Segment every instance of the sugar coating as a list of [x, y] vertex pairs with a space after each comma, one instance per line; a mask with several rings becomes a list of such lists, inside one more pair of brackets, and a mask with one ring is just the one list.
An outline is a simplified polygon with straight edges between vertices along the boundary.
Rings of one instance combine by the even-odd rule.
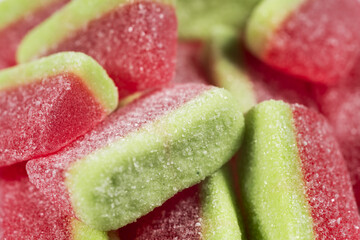
[[349, 169], [350, 174], [356, 199], [359, 207], [360, 205], [360, 147], [359, 143], [360, 135], [359, 121], [360, 117], [360, 96], [359, 91], [360, 87], [359, 83], [360, 77], [360, 59], [358, 59], [354, 67], [348, 76], [346, 80], [335, 86], [331, 87], [315, 86], [314, 89], [316, 99], [320, 110], [326, 117], [333, 128], [336, 136]]
[[301, 162], [301, 166], [303, 177], [305, 183], [307, 199], [309, 203], [313, 224], [315, 239], [360, 239], [360, 219], [354, 196], [348, 171], [344, 160], [336, 140], [328, 124], [325, 119], [317, 113], [298, 105], [292, 105], [293, 121], [295, 126], [297, 146]]
[[49, 54], [64, 51], [70, 51], [83, 52], [97, 60], [107, 71], [109, 75], [114, 81], [119, 91], [119, 97], [123, 98], [135, 92], [161, 86], [168, 82], [172, 79], [175, 66], [177, 29], [177, 23], [174, 8], [168, 5], [147, 1], [139, 1], [122, 6], [89, 22], [87, 26], [79, 30], [48, 50], [45, 54]]
[[358, 44], [359, 46], [360, 35], [357, 27], [360, 22], [360, 2], [351, 0], [338, 1], [336, 0], [322, 0], [312, 1], [308, 0], [303, 4], [284, 21], [281, 26], [277, 26], [276, 31], [267, 44], [263, 58], [267, 63], [295, 76], [301, 76], [308, 80], [330, 85], [344, 78], [351, 69], [355, 62], [359, 51]]
[[304, 82], [301, 78], [297, 78], [284, 73], [273, 68], [256, 59], [252, 54], [245, 50], [244, 55], [244, 64], [248, 73], [254, 89], [254, 94], [256, 98], [256, 102], [260, 102], [272, 99], [277, 100], [281, 100], [290, 103], [296, 103], [304, 105], [311, 108], [316, 109], [316, 104], [313, 99], [313, 95], [312, 90], [310, 84]]
[[190, 239], [195, 240], [203, 239], [201, 233], [202, 220], [201, 215], [200, 190], [200, 184], [184, 190], [173, 197], [147, 215], [139, 219], [135, 222], [120, 229], [119, 232], [120, 239], [135, 240], [164, 240], [169, 239], [186, 240]]
[[13, 166], [0, 168], [0, 238], [4, 240], [10, 240], [14, 239], [21, 240], [83, 240], [73, 233], [76, 231], [86, 235], [88, 239], [93, 239], [104, 240], [108, 239], [106, 233], [91, 229], [74, 219], [61, 213], [58, 208], [51, 203], [35, 186], [30, 183], [25, 170], [25, 164], [21, 163]]
[[[41, 5], [34, 11], [30, 13], [27, 9], [22, 17], [11, 23], [7, 26], [0, 29], [0, 69], [10, 67], [16, 65], [16, 50], [22, 39], [26, 34], [30, 30], [48, 17], [54, 12], [64, 5], [69, 0], [51, 0], [45, 5]], [[23, 4], [23, 0], [16, 0], [19, 4]], [[13, 9], [6, 9], [6, 11], [10, 11]], [[5, 13], [0, 13], [1, 14], [7, 14]]]
[[244, 210], [244, 218], [245, 226], [249, 239], [276, 239], [280, 240], [297, 239], [314, 239], [313, 227], [300, 166], [300, 161], [296, 147], [296, 142], [290, 106], [284, 102], [271, 100], [261, 103], [250, 110], [245, 117], [245, 136], [244, 141], [238, 161], [239, 180], [240, 184], [242, 209]]
[[0, 209], [0, 238], [6, 240], [16, 239], [31, 240], [29, 239], [47, 240], [51, 239], [60, 240], [70, 239], [71, 233], [69, 227], [69, 218], [59, 212], [57, 208], [49, 202], [43, 194], [34, 186], [30, 183], [27, 177], [24, 164], [22, 164], [0, 169], [0, 190], [1, 194]]
[[83, 134], [103, 119], [106, 115], [102, 107], [83, 83], [78, 76], [70, 73], [66, 73], [45, 77], [34, 81], [34, 82], [0, 90], [0, 166], [3, 166], [37, 157], [43, 156], [56, 151], [63, 147], [72, 141], [77, 137]]
[[242, 129], [242, 120], [240, 112], [236, 110], [233, 100], [229, 94], [223, 90], [195, 84], [185, 84], [156, 91], [119, 110], [91, 132], [55, 155], [29, 162], [27, 168], [32, 182], [43, 191], [58, 205], [70, 214], [74, 214], [89, 225], [103, 230], [116, 229], [133, 221], [160, 205], [180, 190], [195, 184], [219, 168], [233, 155], [240, 145]]
[[177, 50], [176, 67], [175, 75], [172, 81], [174, 83], [207, 83], [207, 78], [205, 72], [205, 70], [202, 65], [201, 60], [202, 42], [179, 42]]
[[235, 200], [232, 191], [229, 176], [226, 168], [218, 171], [201, 183], [183, 191], [177, 194], [166, 202], [160, 207], [133, 223], [119, 230], [119, 235], [121, 239], [142, 239], [151, 240], [172, 239], [185, 240], [189, 239], [198, 240], [202, 239], [207, 240], [214, 239], [243, 239], [240, 228], [240, 217], [236, 208]]

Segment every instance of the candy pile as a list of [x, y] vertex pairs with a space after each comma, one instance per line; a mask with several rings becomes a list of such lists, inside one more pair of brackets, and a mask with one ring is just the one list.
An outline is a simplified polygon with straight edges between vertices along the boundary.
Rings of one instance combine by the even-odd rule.
[[360, 39], [360, 0], [176, 0], [106, 0], [0, 0], [0, 240], [242, 240], [249, 239], [360, 240], [360, 126]]

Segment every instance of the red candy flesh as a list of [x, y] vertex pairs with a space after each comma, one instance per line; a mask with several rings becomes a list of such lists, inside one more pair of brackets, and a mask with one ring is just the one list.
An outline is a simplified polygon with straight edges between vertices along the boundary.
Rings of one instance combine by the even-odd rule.
[[181, 42], [178, 44], [177, 53], [176, 72], [173, 81], [175, 83], [202, 83], [206, 84], [207, 83], [205, 71], [200, 61], [201, 54], [202, 48], [202, 44], [197, 42]]
[[54, 12], [70, 1], [68, 0], [59, 0], [55, 1], [47, 6], [41, 8], [33, 13], [27, 15], [21, 19], [4, 28], [0, 30], [0, 69], [10, 67], [16, 65], [16, 51], [19, 44], [28, 31], [40, 23], [48, 17]]
[[201, 217], [200, 194], [200, 190], [198, 185], [196, 185], [179, 193], [149, 214], [141, 218], [134, 223], [127, 226], [119, 230], [119, 236], [121, 239], [134, 240], [165, 240], [169, 239], [186, 240], [201, 240], [201, 225], [199, 221]]
[[342, 152], [347, 163], [350, 174], [357, 203], [360, 207], [360, 124], [359, 126], [360, 118], [360, 57], [354, 67], [354, 68], [347, 77], [347, 79], [334, 87], [315, 86], [314, 90], [319, 107], [321, 111], [327, 118], [333, 128], [340, 145]]
[[323, 240], [330, 239], [360, 239], [360, 220], [348, 173], [345, 162], [339, 149], [337, 142], [333, 136], [329, 126], [323, 117], [316, 113], [298, 105], [292, 105], [293, 119], [296, 131], [296, 138], [301, 162], [301, 166], [304, 179], [307, 199], [310, 206], [310, 212], [312, 217], [315, 239]]
[[269, 64], [278, 68], [285, 72], [298, 76], [304, 77], [308, 80], [318, 82], [329, 85], [334, 83], [345, 77], [353, 65], [360, 50], [359, 44], [360, 34], [358, 27], [360, 23], [360, 2], [352, 0], [318, 0], [314, 1], [308, 0], [298, 10], [291, 14], [289, 18], [278, 28], [267, 47], [264, 58]]
[[42, 156], [55, 152], [86, 132], [103, 119], [106, 115], [102, 107], [95, 99], [92, 94], [77, 76], [73, 74], [59, 74], [59, 75], [47, 77], [40, 81], [35, 82], [1, 91], [0, 96], [0, 166], [4, 166]]
[[139, 129], [145, 125], [153, 122], [165, 115], [175, 110], [210, 88], [210, 87], [199, 84], [185, 84], [154, 91], [146, 95], [127, 106], [118, 110], [91, 131], [54, 155], [30, 161], [27, 165], [27, 169], [31, 181], [43, 192], [58, 206], [69, 214], [74, 214], [71, 205], [64, 181], [64, 177], [67, 170], [73, 162], [78, 160], [96, 150], [106, 146], [115, 141], [126, 137], [130, 133]]
[[26, 173], [24, 164], [8, 167], [0, 168], [0, 239], [9, 240], [31, 240], [67, 240], [71, 238], [70, 218], [62, 215], [56, 207], [52, 205], [38, 189], [30, 183]]
[[312, 98], [312, 92], [309, 83], [305, 82], [298, 78], [293, 77], [283, 73], [263, 63], [257, 59], [247, 51], [245, 51], [245, 65], [247, 70], [249, 74], [254, 87], [254, 91], [257, 102], [260, 102], [272, 99], [275, 100], [280, 100], [284, 101], [288, 103], [296, 103], [304, 105], [311, 108], [316, 108], [315, 102]]
[[177, 24], [174, 7], [167, 5], [146, 1], [126, 5], [115, 10], [93, 21], [84, 29], [79, 31], [73, 36], [67, 39], [51, 50], [48, 54], [63, 51], [72, 51], [83, 52], [97, 60], [107, 71], [109, 75], [114, 81], [119, 91], [119, 97], [122, 98], [135, 92], [161, 86], [167, 83], [172, 79], [175, 66], [177, 35]]

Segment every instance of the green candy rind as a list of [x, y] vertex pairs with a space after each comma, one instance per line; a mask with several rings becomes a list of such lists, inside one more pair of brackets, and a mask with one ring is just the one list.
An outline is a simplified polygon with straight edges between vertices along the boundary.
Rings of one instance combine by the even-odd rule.
[[238, 208], [237, 207], [235, 195], [233, 191], [233, 187], [228, 165], [225, 165], [224, 167], [206, 179], [201, 185], [202, 220], [202, 239], [211, 240], [216, 240], [220, 239], [225, 240], [232, 240], [236, 239], [241, 240], [245, 240], [245, 237], [243, 227], [243, 222]]
[[262, 59], [266, 53], [269, 44], [273, 36], [276, 32], [276, 30], [280, 28], [284, 21], [307, 0], [263, 0], [260, 4], [256, 6], [247, 22], [246, 31], [246, 44], [253, 54]]
[[211, 37], [213, 29], [217, 27], [227, 27], [238, 30], [242, 29], [248, 16], [255, 5], [260, 0], [185, 0], [178, 0], [176, 3], [177, 13], [179, 24], [179, 37], [182, 39], [199, 39], [206, 40]]
[[45, 6], [56, 2], [60, 0], [4, 0], [0, 2], [0, 30], [19, 20], [24, 17], [28, 14], [30, 14], [41, 8]]
[[310, 212], [310, 207], [306, 198], [306, 192], [301, 169], [300, 157], [298, 152], [291, 108], [288, 104], [280, 101], [267, 101], [258, 105], [248, 112], [245, 118], [246, 125], [244, 143], [242, 147], [242, 155], [238, 162], [241, 193], [245, 215], [247, 231], [250, 239], [278, 240], [299, 239], [309, 240], [314, 239], [313, 224]]
[[228, 92], [222, 89], [212, 88], [171, 113], [131, 134], [125, 138], [74, 163], [67, 172], [66, 181], [75, 213], [84, 222], [90, 226], [105, 231], [119, 228], [134, 221], [159, 206], [176, 193], [201, 181], [221, 167], [239, 148], [242, 137], [243, 117], [240, 111], [236, 110], [237, 103]]
[[110, 240], [110, 239], [107, 233], [93, 229], [81, 222], [75, 219], [71, 221], [72, 233], [72, 239], [75, 240]]
[[72, 52], [63, 52], [28, 63], [20, 65], [0, 71], [0, 91], [18, 86], [40, 81], [47, 77], [65, 73], [72, 73], [79, 77], [94, 95], [99, 102], [103, 105], [107, 113], [111, 112], [118, 106], [118, 92], [112, 80], [108, 76], [105, 70], [94, 60], [85, 54]]
[[231, 58], [239, 58], [239, 56], [228, 56], [228, 52], [233, 55], [233, 52], [238, 52], [234, 44], [238, 44], [238, 39], [236, 34], [231, 31], [226, 33], [226, 30], [220, 33], [217, 31], [213, 33], [213, 38], [208, 42], [207, 51], [208, 66], [210, 67], [209, 72], [210, 78], [213, 84], [219, 87], [224, 88], [230, 92], [237, 101], [241, 111], [246, 112], [256, 104], [256, 98], [252, 83], [250, 78], [246, 71], [238, 66]]
[[[19, 63], [22, 63], [30, 61], [44, 55], [50, 50], [66, 39], [74, 34], [81, 29], [85, 28], [89, 22], [98, 18], [115, 9], [128, 4], [132, 4], [141, 1], [139, 0], [75, 0], [77, 1], [72, 1], [59, 11], [57, 12], [29, 33], [24, 39], [20, 45], [17, 54], [17, 59]], [[174, 0], [153, 0], [151, 1], [170, 5], [174, 5]]]

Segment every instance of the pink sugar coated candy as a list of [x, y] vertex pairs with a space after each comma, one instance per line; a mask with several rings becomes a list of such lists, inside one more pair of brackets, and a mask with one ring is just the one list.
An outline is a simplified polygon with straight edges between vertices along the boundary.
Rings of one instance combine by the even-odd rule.
[[111, 112], [116, 108], [118, 99], [116, 89], [111, 79], [109, 79], [104, 70], [91, 58], [81, 53], [61, 53], [36, 61], [0, 71], [0, 166], [4, 166], [38, 157], [44, 156], [55, 152], [86, 132], [100, 122]]
[[[176, 193], [199, 182], [218, 169], [233, 155], [240, 145], [242, 130], [242, 117], [229, 93], [221, 89], [200, 84], [182, 84], [163, 88], [149, 93], [129, 105], [119, 109], [91, 131], [53, 155], [30, 161], [27, 168], [31, 181], [67, 214], [77, 217], [89, 225], [104, 230], [114, 230], [135, 220], [160, 205]], [[214, 133], [213, 128], [219, 129]]]

